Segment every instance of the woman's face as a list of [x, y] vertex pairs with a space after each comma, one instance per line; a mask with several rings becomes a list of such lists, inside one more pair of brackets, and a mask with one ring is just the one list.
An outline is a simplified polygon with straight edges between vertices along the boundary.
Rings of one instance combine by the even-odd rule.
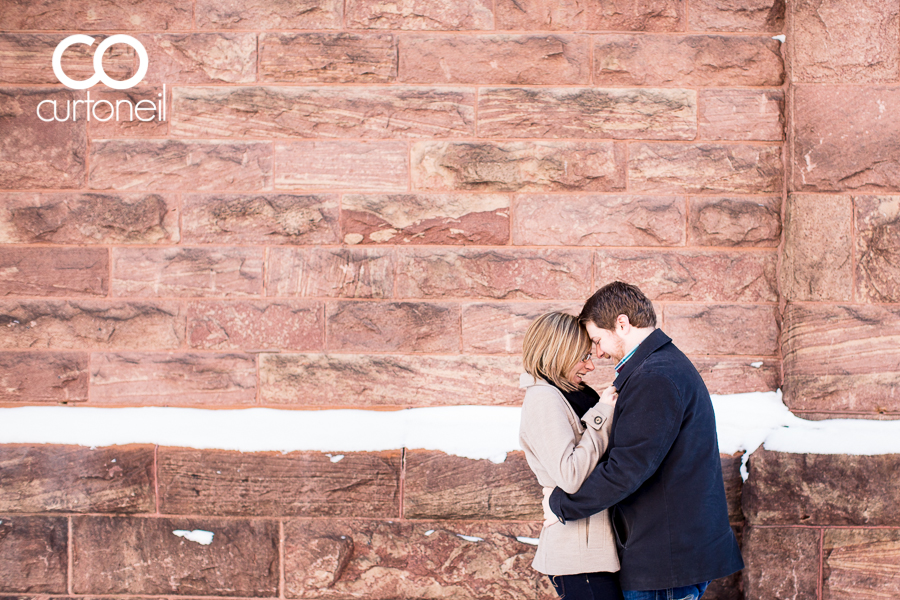
[[594, 370], [594, 366], [592, 362], [592, 356], [589, 352], [585, 357], [574, 366], [567, 375], [567, 379], [571, 382], [577, 385], [581, 385], [583, 382], [583, 377], [590, 371]]

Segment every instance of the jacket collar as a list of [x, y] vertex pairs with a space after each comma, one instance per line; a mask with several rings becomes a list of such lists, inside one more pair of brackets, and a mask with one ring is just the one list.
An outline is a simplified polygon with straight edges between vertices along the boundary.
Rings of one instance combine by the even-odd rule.
[[660, 329], [655, 329], [651, 334], [640, 343], [634, 353], [622, 367], [613, 383], [617, 390], [621, 390], [621, 387], [634, 371], [654, 352], [672, 340]]

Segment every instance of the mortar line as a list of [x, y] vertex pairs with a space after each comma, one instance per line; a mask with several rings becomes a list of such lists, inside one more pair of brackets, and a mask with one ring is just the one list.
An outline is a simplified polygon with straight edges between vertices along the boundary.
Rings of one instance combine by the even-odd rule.
[[818, 560], [817, 587], [816, 592], [817, 600], [823, 600], [824, 584], [823, 578], [824, 576], [824, 535], [825, 529], [824, 527], [820, 529], [819, 535], [818, 546], [819, 553]]
[[161, 515], [160, 509], [159, 492], [159, 478], [158, 455], [160, 446], [157, 443], [154, 447], [153, 467], [154, 479], [155, 509], [155, 515]]
[[74, 542], [72, 516], [67, 517], [67, 533], [68, 537], [67, 560], [67, 593], [70, 595], [74, 594], [74, 584], [73, 580], [74, 576]]
[[404, 511], [405, 484], [406, 474], [406, 454], [407, 450], [405, 446], [401, 450], [401, 468], [399, 482], [399, 519], [405, 520]]
[[278, 522], [279, 526], [279, 598], [284, 599], [285, 595], [285, 545], [284, 522], [281, 518]]

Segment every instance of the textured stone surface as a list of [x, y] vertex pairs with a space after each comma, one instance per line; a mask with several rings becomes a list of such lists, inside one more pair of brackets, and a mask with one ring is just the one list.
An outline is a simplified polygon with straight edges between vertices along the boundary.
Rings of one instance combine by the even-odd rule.
[[744, 593], [748, 600], [818, 600], [817, 590], [819, 563], [819, 531], [811, 528], [767, 528], [751, 527], [745, 531], [742, 551], [746, 564], [743, 574]]
[[773, 390], [781, 386], [781, 362], [776, 358], [735, 358], [723, 357], [691, 356], [690, 359], [698, 370], [711, 394], [729, 394], [768, 391]]
[[242, 87], [238, 88], [176, 88], [172, 125], [173, 134], [181, 136], [260, 137], [274, 138], [291, 137], [319, 138], [336, 137], [396, 138], [401, 137], [461, 137], [475, 135], [475, 94], [470, 90], [455, 89], [387, 88], [366, 89], [353, 87], [324, 88]]
[[[78, 516], [72, 519], [74, 547], [72, 587], [75, 594], [169, 594], [209, 596], [276, 597], [279, 574], [278, 543], [278, 524], [272, 521], [181, 518], [119, 518]], [[203, 545], [175, 535], [172, 531], [194, 531], [211, 531], [214, 535], [211, 545]]]
[[[91, 100], [96, 102], [96, 116], [88, 124], [88, 134], [91, 140], [117, 138], [164, 137], [168, 135], [172, 109], [172, 86], [165, 87], [165, 104], [162, 105], [163, 84], [168, 81], [149, 83], [146, 76], [142, 83], [126, 90], [116, 90], [100, 85], [91, 89]], [[154, 112], [149, 113], [149, 104], [141, 104], [142, 110], [139, 114], [142, 119], [152, 118], [143, 121], [137, 118], [135, 111], [138, 104], [145, 100], [152, 102], [155, 108]], [[161, 112], [166, 116], [160, 120]], [[118, 108], [118, 116], [114, 108]]]
[[464, 353], [486, 354], [520, 354], [525, 333], [532, 321], [542, 314], [552, 311], [560, 311], [575, 315], [579, 313], [582, 307], [581, 302], [486, 302], [462, 304], [462, 347]]
[[468, 598], [474, 600], [550, 600], [554, 595], [548, 579], [530, 568], [536, 547], [516, 540], [517, 536], [538, 537], [540, 525], [532, 523], [343, 521], [296, 520], [285, 524], [285, 595], [289, 598], [320, 599], [334, 598], [384, 600], [399, 598]]
[[765, 356], [775, 356], [778, 352], [778, 338], [777, 307], [762, 305], [724, 305], [670, 304], [664, 308], [665, 331], [682, 351], [689, 355], [710, 354]]
[[781, 198], [776, 196], [758, 197], [693, 197], [688, 200], [687, 235], [688, 245], [695, 246], [759, 247], [778, 247], [781, 237]]
[[618, 191], [625, 189], [625, 145], [609, 142], [448, 142], [430, 141], [415, 143], [412, 147], [412, 185], [419, 190], [537, 191]]
[[750, 477], [744, 490], [743, 507], [749, 522], [754, 524], [855, 525], [900, 526], [900, 518], [895, 509], [900, 497], [900, 485], [895, 476], [899, 456], [890, 454], [870, 456], [798, 454], [767, 451], [761, 448], [750, 457]]
[[652, 300], [665, 300], [703, 302], [774, 302], [778, 300], [776, 285], [776, 256], [774, 252], [660, 251], [620, 250], [602, 250], [597, 252], [594, 264], [595, 281], [627, 281], [640, 282], [639, 288]]
[[393, 296], [395, 260], [393, 250], [374, 248], [271, 248], [268, 256], [266, 290], [268, 296], [328, 297], [333, 298], [389, 298]]
[[400, 509], [399, 502], [401, 452], [397, 450], [379, 453], [350, 453], [335, 455], [313, 452], [272, 453], [268, 452], [246, 453], [215, 450], [197, 450], [161, 448], [159, 452], [159, 487], [160, 509], [161, 513], [178, 514], [257, 516], [348, 517], [398, 517]]
[[75, 244], [137, 243], [144, 244], [174, 243], [179, 241], [177, 199], [171, 194], [44, 194], [19, 193], [15, 194], [0, 194], [0, 243], [33, 244], [38, 243]]
[[350, 351], [458, 353], [460, 344], [460, 312], [458, 304], [448, 303], [401, 302], [390, 303], [386, 302], [347, 301], [327, 303], [326, 311], [326, 351]]
[[855, 212], [856, 241], [855, 258], [857, 299], [875, 302], [900, 302], [900, 196], [880, 197], [862, 196], [854, 198]]
[[466, 30], [493, 29], [492, 1], [488, 0], [467, 0], [450, 3], [439, 0], [404, 0], [400, 2], [389, 2], [366, 0], [349, 0], [346, 4], [346, 25], [350, 28], [417, 30]]
[[272, 152], [270, 143], [237, 141], [228, 142], [216, 141], [134, 140], [102, 140], [92, 142], [89, 182], [91, 188], [125, 190], [137, 188], [164, 191], [203, 191], [226, 190], [230, 192], [270, 189], [272, 178]]
[[621, 89], [569, 88], [558, 89], [489, 88], [479, 91], [478, 124], [479, 135], [485, 137], [531, 138], [582, 138], [691, 140], [697, 136], [697, 93], [692, 90], [668, 89]]
[[784, 94], [782, 90], [702, 90], [699, 94], [699, 138], [711, 140], [728, 140], [741, 141], [746, 140], [781, 141], [784, 137]]
[[769, 36], [681, 35], [667, 36], [608, 34], [594, 36], [594, 83], [598, 85], [645, 86], [668, 85], [695, 86], [780, 86], [784, 80], [784, 66], [780, 51], [780, 43]]
[[591, 262], [590, 252], [577, 250], [467, 249], [456, 250], [407, 248], [399, 252], [397, 269], [396, 296], [406, 298], [486, 298], [511, 300], [516, 299], [565, 299], [586, 297], [589, 293]]
[[[20, 189], [51, 188], [74, 189], [85, 187], [86, 134], [85, 121], [43, 122], [37, 115], [37, 106], [44, 100], [56, 101], [57, 115], [61, 118], [69, 114], [69, 103], [83, 99], [84, 93], [66, 89], [26, 87], [5, 87], [0, 90], [0, 128], [3, 132], [0, 142], [0, 189]], [[42, 105], [42, 118], [53, 118], [53, 104]], [[6, 18], [0, 15], [0, 22], [7, 23]], [[0, 7], [0, 12], [11, 4], [5, 4]]]
[[0, 522], [0, 571], [3, 575], [3, 580], [0, 584], [0, 592], [13, 593], [17, 592], [34, 594], [47, 593], [65, 594], [67, 579], [67, 520], [63, 518], [29, 517], [9, 517], [5, 515]]
[[45, 403], [59, 402], [60, 403], [84, 401], [88, 399], [88, 355], [84, 353], [44, 352], [1, 352], [0, 357], [0, 402]]
[[342, 2], [338, 0], [198, 0], [194, 8], [197, 29], [335, 29], [340, 27], [342, 14]]
[[853, 293], [853, 259], [852, 255], [853, 203], [849, 196], [832, 196], [797, 194], [789, 194], [784, 224], [785, 234], [781, 280], [782, 293], [788, 301], [851, 301]]
[[408, 152], [406, 143], [397, 141], [375, 142], [343, 141], [305, 141], [301, 142], [275, 142], [275, 185], [277, 189], [346, 189], [364, 191], [389, 192], [408, 191]]
[[900, 531], [895, 529], [869, 530], [840, 529], [825, 531], [823, 542], [823, 600], [873, 600], [900, 595]]
[[[900, 88], [872, 85], [864, 86], [797, 85], [793, 89], [793, 175], [791, 186], [794, 191], [866, 191], [893, 190], [900, 187], [900, 120], [894, 117], [900, 113]], [[848, 139], [863, 141], [859, 143], [848, 143]]]
[[2, 445], [0, 449], [0, 469], [4, 473], [0, 485], [0, 512], [10, 513], [21, 512], [31, 513], [50, 512], [150, 513], [155, 511], [154, 469], [154, 447], [138, 445], [93, 449], [78, 446], [48, 445], [29, 446], [21, 445]]
[[187, 341], [191, 348], [226, 350], [245, 350], [278, 349], [310, 351], [324, 349], [324, 333], [323, 308], [321, 303], [308, 301], [290, 301], [270, 300], [266, 301], [200, 301], [190, 303], [187, 312]]
[[684, 31], [685, 2], [678, 0], [617, 0], [613, 2], [584, 2], [586, 29], [608, 31], [632, 31], [661, 32]]
[[495, 0], [495, 28], [499, 30], [538, 30], [542, 31], [571, 30], [584, 29], [584, 8], [582, 0]]
[[521, 363], [519, 356], [439, 356], [319, 354], [267, 354], [260, 356], [261, 400], [264, 404], [281, 405], [336, 407], [377, 407], [475, 405], [520, 405], [522, 393], [518, 386]]
[[729, 519], [730, 523], [740, 523], [745, 519], [742, 510], [742, 495], [743, 483], [740, 470], [743, 452], [740, 452], [734, 455], [720, 455], [720, 460], [725, 488]]
[[630, 191], [636, 192], [679, 193], [768, 193], [781, 191], [783, 174], [781, 147], [738, 144], [701, 143], [690, 145], [644, 142], [629, 144], [628, 172]]
[[864, 83], [897, 81], [900, 61], [900, 4], [895, 0], [866, 0], [850, 7], [842, 2], [834, 0], [799, 0], [790, 4], [793, 18], [791, 37], [793, 63], [792, 76], [797, 82]]
[[785, 314], [783, 335], [784, 379], [785, 401], [790, 408], [797, 410], [856, 412], [873, 414], [900, 411], [900, 400], [896, 393], [900, 378], [900, 308], [865, 305], [788, 304]]
[[106, 296], [109, 288], [109, 251], [105, 248], [51, 248], [6, 246], [0, 248], [0, 296], [62, 296], [77, 297]]
[[113, 268], [112, 292], [114, 296], [157, 297], [161, 296], [188, 297], [202, 296], [211, 297], [261, 295], [263, 283], [263, 248], [186, 248], [170, 247], [166, 248], [114, 248], [113, 253]]
[[221, 194], [185, 195], [182, 202], [183, 241], [188, 244], [197, 243], [220, 243], [273, 245], [278, 244], [326, 244], [339, 242], [339, 204], [337, 196], [325, 194], [313, 195], [283, 194], [270, 193], [249, 195]]
[[139, 40], [145, 45], [149, 59], [149, 67], [143, 82], [159, 85], [165, 83], [170, 85], [177, 84], [251, 83], [257, 81], [257, 35], [253, 33], [192, 33], [188, 34], [160, 34], [139, 36]]
[[260, 81], [267, 83], [380, 83], [393, 82], [397, 76], [397, 46], [395, 36], [387, 34], [314, 33], [273, 33], [260, 35]]
[[0, 348], [21, 348], [85, 349], [91, 348], [164, 349], [178, 348], [184, 340], [185, 312], [180, 304], [173, 302], [141, 302], [86, 300], [68, 300], [50, 301], [32, 300], [12, 301], [0, 301]]
[[61, 3], [55, 0], [40, 0], [29, 3], [7, 2], [0, 4], [0, 20], [5, 30], [69, 30], [94, 31], [117, 30], [134, 31], [146, 29], [187, 29], [191, 27], [192, 13], [191, 8], [180, 2], [169, 0], [154, 2], [147, 2], [140, 0], [102, 0], [88, 4], [76, 3]]
[[[58, 34], [4, 33], [0, 35], [0, 83], [9, 84], [59, 84], [53, 70], [50, 58], [61, 39]], [[107, 36], [90, 36], [95, 38], [93, 45], [77, 44], [69, 47], [60, 58], [63, 72], [73, 79], [79, 81], [91, 77], [94, 73], [92, 62], [94, 51]], [[129, 79], [135, 72], [135, 51], [129, 46], [118, 44], [110, 47], [104, 54], [104, 70], [109, 76], [119, 80]], [[0, 22], [7, 24], [6, 13], [8, 5], [0, 6]]]
[[416, 244], [481, 244], [504, 245], [509, 241], [509, 196], [494, 194], [348, 195], [341, 198], [343, 242], [349, 244], [363, 243]]
[[185, 353], [146, 354], [129, 353], [96, 353], [91, 356], [91, 401], [98, 404], [117, 405], [153, 405], [157, 406], [176, 405], [225, 406], [255, 404], [257, 388], [257, 371], [255, 358], [244, 354]]
[[588, 84], [590, 76], [590, 38], [584, 35], [489, 35], [420, 36], [410, 35], [399, 39], [399, 80], [410, 83], [458, 83], [481, 84]]
[[783, 32], [785, 20], [785, 0], [690, 0], [689, 19], [689, 29], [694, 30], [719, 31]]
[[474, 460], [432, 451], [407, 451], [404, 496], [404, 517], [411, 519], [541, 520], [541, 488], [520, 451], [508, 453], [503, 463], [495, 464], [488, 460]]
[[684, 244], [685, 202], [683, 197], [597, 196], [519, 195], [514, 199], [513, 243], [518, 245], [611, 246], [675, 246]]

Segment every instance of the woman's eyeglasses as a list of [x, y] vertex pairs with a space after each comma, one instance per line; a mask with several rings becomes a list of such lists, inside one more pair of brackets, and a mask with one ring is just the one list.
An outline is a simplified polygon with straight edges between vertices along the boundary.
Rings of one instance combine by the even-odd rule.
[[592, 359], [592, 352], [588, 352], [581, 360], [581, 362], [586, 362]]

